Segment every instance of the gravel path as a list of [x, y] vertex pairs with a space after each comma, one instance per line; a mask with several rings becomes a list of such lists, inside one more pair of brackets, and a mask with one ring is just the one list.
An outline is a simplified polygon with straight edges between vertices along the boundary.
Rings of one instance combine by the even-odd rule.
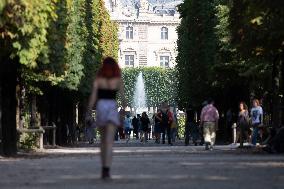
[[90, 147], [84, 145], [76, 148], [66, 148], [50, 149], [28, 155], [20, 156], [16, 158], [0, 158], [0, 189], [17, 188], [30, 189], [34, 188], [81, 189], [89, 188], [110, 189], [144, 189], [160, 188], [171, 189], [175, 188], [180, 189], [186, 189], [195, 188], [201, 189], [214, 188], [219, 189], [240, 188], [244, 189], [248, 188], [265, 189], [271, 188], [276, 189], [284, 188], [284, 155], [270, 155], [259, 153], [244, 152], [235, 150], [228, 146], [217, 146], [214, 151], [204, 151], [203, 147], [183, 146], [174, 146], [126, 144], [116, 144], [114, 151], [114, 160], [112, 170], [112, 181], [107, 182], [100, 180], [100, 169], [99, 148], [94, 146]]

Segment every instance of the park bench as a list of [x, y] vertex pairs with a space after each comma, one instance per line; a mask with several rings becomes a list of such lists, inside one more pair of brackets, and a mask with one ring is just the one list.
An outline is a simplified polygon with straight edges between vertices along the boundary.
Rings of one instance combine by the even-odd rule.
[[47, 130], [52, 130], [52, 146], [56, 146], [56, 125], [54, 124], [50, 126], [41, 126], [37, 128], [18, 128], [17, 130], [19, 134], [28, 133], [34, 133], [39, 134], [39, 136], [38, 145], [39, 149], [43, 149], [43, 144], [44, 132], [45, 134]]
[[51, 129], [52, 133], [52, 145], [53, 147], [56, 146], [56, 126], [53, 122], [53, 125], [49, 126], [42, 126], [42, 128], [46, 131], [50, 131]]
[[45, 131], [44, 130], [42, 127], [37, 127], [39, 128], [18, 128], [17, 130], [20, 135], [24, 133], [34, 133], [39, 134], [39, 139], [37, 143], [38, 143], [39, 149], [43, 149], [43, 135]]

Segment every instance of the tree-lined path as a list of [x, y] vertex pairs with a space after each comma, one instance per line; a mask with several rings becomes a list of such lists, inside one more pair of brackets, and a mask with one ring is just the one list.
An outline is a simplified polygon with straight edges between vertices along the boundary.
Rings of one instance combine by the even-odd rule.
[[[135, 61], [141, 60], [139, 53], [145, 48], [134, 52], [132, 47], [121, 49], [121, 37], [117, 34], [121, 28], [113, 21], [105, 6], [105, 0], [0, 0], [0, 189], [19, 188], [60, 188], [76, 189], [94, 188], [129, 189], [150, 188], [181, 189], [196, 188], [200, 189], [213, 188], [222, 189], [235, 188], [280, 189], [284, 188], [284, 155], [271, 155], [258, 151], [258, 147], [247, 149], [237, 149], [230, 146], [216, 146], [213, 151], [204, 151], [204, 146], [184, 146], [183, 141], [171, 146], [152, 143], [142, 144], [138, 141], [131, 141], [128, 145], [123, 141], [115, 144], [113, 166], [111, 167], [112, 181], [106, 183], [100, 179], [101, 167], [98, 142], [94, 145], [80, 144], [75, 147], [61, 147], [73, 144], [76, 134], [91, 130], [86, 118], [87, 101], [92, 91], [93, 81], [104, 57], [110, 56], [116, 59], [124, 59], [120, 53], [125, 50], [136, 56]], [[239, 114], [238, 104], [243, 101], [251, 108], [252, 99], [259, 99], [264, 112], [259, 126], [263, 132], [259, 132], [260, 138], [270, 136], [271, 141], [265, 140], [270, 146], [271, 151], [277, 151], [274, 146], [283, 147], [283, 138], [284, 112], [284, 0], [186, 0], [177, 7], [181, 20], [178, 30], [176, 66], [172, 69], [138, 67], [122, 69], [122, 76], [124, 83], [125, 95], [128, 107], [132, 106], [137, 75], [141, 72], [145, 81], [145, 91], [147, 98], [147, 107], [163, 108], [164, 103], [183, 111], [177, 111], [177, 124], [172, 124], [172, 130], [178, 129], [178, 134], [181, 138], [187, 133], [186, 126], [193, 122], [199, 125], [199, 115], [206, 99], [213, 98], [220, 115], [217, 144], [232, 142], [231, 129]], [[23, 150], [40, 148], [43, 144], [49, 145], [53, 143], [57, 148], [22, 154]], [[141, 37], [141, 43], [148, 40], [144, 38], [145, 30], [134, 29], [134, 34]], [[161, 46], [161, 57], [169, 53], [166, 47]], [[169, 117], [166, 113], [162, 118], [169, 128]], [[117, 99], [119, 106], [123, 105], [121, 96]], [[43, 128], [54, 129], [43, 134]], [[189, 117], [191, 111], [195, 113], [191, 121]], [[153, 52], [158, 61], [159, 52]], [[146, 6], [147, 0], [141, 2]]]
[[99, 148], [95, 147], [63, 148], [46, 150], [42, 152], [17, 158], [7, 159], [4, 158], [0, 159], [0, 184], [1, 188], [68, 188], [72, 189], [85, 188], [121, 188], [125, 189], [142, 188], [179, 188], [177, 189], [200, 188], [204, 189], [213, 187], [218, 189], [239, 188], [272, 188], [279, 189], [284, 187], [284, 160], [283, 156], [243, 152], [233, 149], [228, 146], [217, 146], [214, 151], [204, 151], [204, 147], [182, 146], [166, 146], [158, 145], [154, 146], [150, 144], [145, 146], [134, 143], [126, 145], [116, 144], [114, 150], [114, 160], [112, 170], [113, 181], [105, 182], [100, 179], [100, 169]]

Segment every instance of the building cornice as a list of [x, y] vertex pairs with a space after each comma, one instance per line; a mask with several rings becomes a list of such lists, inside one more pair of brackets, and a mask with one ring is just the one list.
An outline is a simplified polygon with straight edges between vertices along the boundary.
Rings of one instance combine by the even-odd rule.
[[180, 20], [138, 20], [128, 19], [130, 20], [124, 19], [116, 19], [118, 20], [113, 20], [116, 22], [120, 24], [125, 23], [129, 23], [144, 24], [154, 24], [152, 25], [159, 24], [167, 24], [178, 25], [180, 22]]

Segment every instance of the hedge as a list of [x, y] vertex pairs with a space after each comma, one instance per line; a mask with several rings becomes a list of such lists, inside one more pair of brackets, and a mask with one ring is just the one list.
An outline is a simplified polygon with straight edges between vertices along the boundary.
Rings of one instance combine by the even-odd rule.
[[177, 82], [176, 73], [175, 69], [168, 69], [157, 67], [142, 67], [140, 68], [124, 68], [122, 71], [122, 75], [125, 87], [125, 97], [130, 107], [133, 107], [133, 99], [135, 87], [136, 80], [140, 72], [142, 72], [143, 78], [145, 83], [145, 87], [147, 100], [147, 107], [158, 107], [161, 102], [166, 101], [170, 104], [174, 105], [176, 100], [177, 94]]

